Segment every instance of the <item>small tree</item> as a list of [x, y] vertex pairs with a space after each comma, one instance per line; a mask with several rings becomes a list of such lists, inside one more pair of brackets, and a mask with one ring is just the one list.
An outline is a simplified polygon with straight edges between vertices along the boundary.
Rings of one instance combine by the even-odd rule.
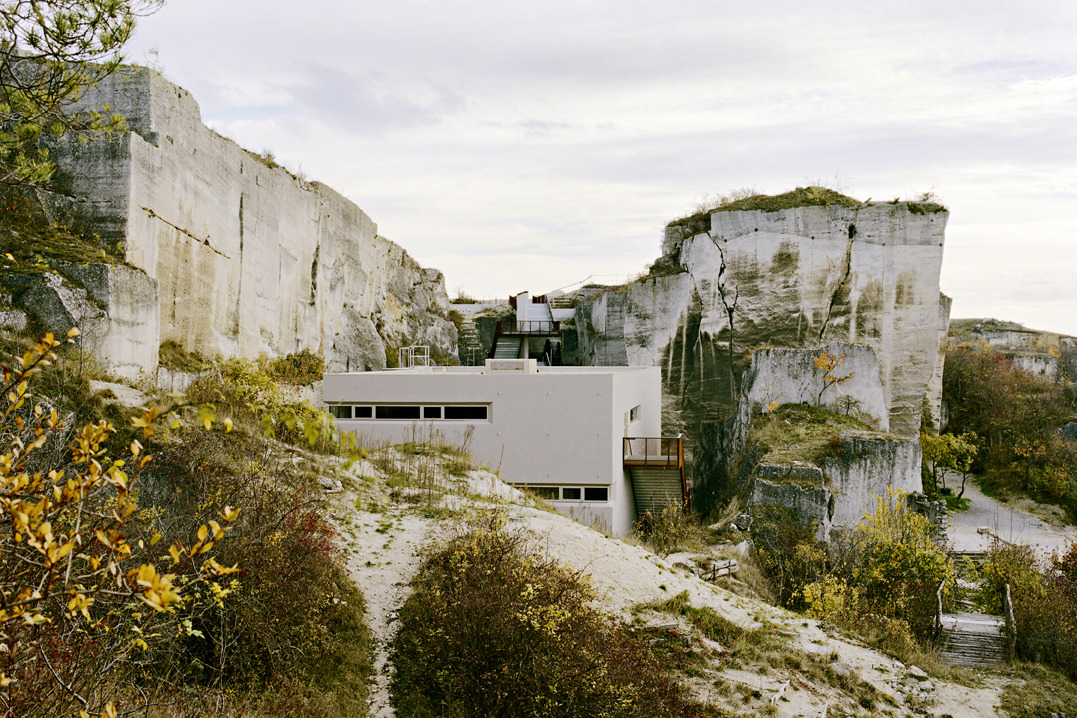
[[843, 365], [847, 358], [844, 353], [833, 355], [824, 349], [814, 357], [814, 365], [816, 370], [822, 372], [821, 377], [822, 385], [816, 397], [815, 406], [821, 406], [823, 394], [832, 386], [843, 383], [852, 378], [853, 374], [836, 375], [835, 371]]
[[115, 71], [122, 60], [120, 50], [133, 33], [136, 16], [155, 10], [164, 0], [4, 0], [0, 5], [0, 185], [36, 185], [47, 181], [55, 170], [43, 141], [48, 135], [59, 136], [69, 131], [117, 130], [125, 125], [118, 115], [104, 116], [97, 112], [77, 110], [76, 106], [84, 91]]
[[932, 480], [933, 487], [937, 493], [940, 477], [945, 488], [945, 471], [949, 469], [960, 473], [962, 477], [961, 489], [958, 498], [962, 497], [974, 461], [978, 452], [977, 435], [973, 432], [966, 432], [958, 436], [951, 434], [934, 435], [923, 431], [920, 436], [922, 452], [922, 460]]

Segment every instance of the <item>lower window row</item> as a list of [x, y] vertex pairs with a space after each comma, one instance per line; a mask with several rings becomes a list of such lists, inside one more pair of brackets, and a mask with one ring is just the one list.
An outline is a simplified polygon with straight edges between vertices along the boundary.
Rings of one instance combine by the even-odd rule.
[[539, 486], [526, 485], [522, 487], [543, 499], [553, 501], [586, 501], [603, 502], [608, 501], [609, 487], [573, 487]]

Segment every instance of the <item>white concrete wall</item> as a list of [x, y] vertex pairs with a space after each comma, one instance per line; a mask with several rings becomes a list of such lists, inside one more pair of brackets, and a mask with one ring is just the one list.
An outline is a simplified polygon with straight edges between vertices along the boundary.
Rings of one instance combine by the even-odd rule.
[[478, 367], [423, 371], [399, 371], [327, 374], [322, 387], [327, 404], [490, 404], [488, 422], [427, 421], [337, 420], [337, 426], [369, 443], [406, 441], [417, 430], [429, 436], [438, 431], [448, 443], [460, 444], [468, 427], [474, 427], [470, 447], [473, 458], [494, 470], [508, 483], [565, 486], [609, 486], [609, 506], [585, 506], [579, 502], [555, 502], [559, 508], [587, 512], [586, 524], [600, 518], [613, 533], [626, 534], [635, 518], [630, 487], [623, 469], [624, 416], [633, 406], [641, 406], [639, 419], [629, 429], [641, 436], [660, 436], [660, 374], [656, 368], [603, 369], [588, 367], [538, 367], [534, 372], [490, 371]]

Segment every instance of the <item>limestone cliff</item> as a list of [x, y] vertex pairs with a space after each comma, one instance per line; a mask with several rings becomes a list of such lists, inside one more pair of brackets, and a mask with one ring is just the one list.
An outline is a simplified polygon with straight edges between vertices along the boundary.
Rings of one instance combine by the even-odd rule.
[[[146, 68], [125, 68], [97, 88], [85, 101], [97, 105], [106, 104], [125, 117], [130, 131], [108, 141], [64, 144], [53, 152], [61, 168], [56, 179], [62, 190], [47, 198], [52, 210], [99, 234], [110, 247], [117, 247], [130, 268], [143, 272], [157, 295], [155, 320], [126, 332], [129, 346], [114, 342], [106, 359], [107, 366], [154, 368], [159, 344], [170, 339], [200, 354], [250, 357], [307, 350], [325, 355], [327, 370], [383, 368], [386, 345], [429, 344], [435, 354], [456, 355], [456, 331], [447, 319], [448, 305], [442, 273], [422, 267], [400, 247], [379, 235], [375, 223], [353, 203], [325, 185], [309, 183], [205, 127], [192, 95]], [[123, 296], [115, 292], [105, 308], [109, 316], [138, 314], [123, 306]], [[147, 302], [145, 291], [132, 301]]]
[[939, 279], [947, 214], [941, 207], [904, 203], [863, 204], [851, 200], [843, 205], [794, 207], [777, 210], [718, 210], [668, 227], [659, 265], [667, 272], [664, 276], [650, 276], [606, 293], [580, 307], [577, 317], [581, 363], [662, 366], [667, 419], [680, 419], [680, 427], [694, 433], [703, 422], [721, 419], [730, 413], [752, 350], [762, 346], [819, 348], [834, 340], [869, 346], [877, 359], [888, 430], [900, 437], [917, 437], [925, 407], [937, 423], [941, 389], [942, 345], [949, 317], [949, 301], [939, 293]]
[[830, 355], [846, 357], [835, 374], [849, 379], [828, 386], [823, 380], [824, 370], [815, 364], [818, 349], [763, 349], [753, 353], [749, 370], [743, 376], [738, 413], [720, 424], [706, 424], [696, 456], [695, 497], [697, 505], [711, 508], [738, 494], [754, 512], [757, 507], [777, 507], [788, 512], [804, 525], [816, 524], [819, 538], [826, 539], [832, 528], [854, 526], [873, 509], [875, 498], [886, 496], [891, 488], [910, 494], [921, 492], [921, 451], [918, 438], [900, 438], [888, 433], [882, 382], [874, 352], [869, 346], [833, 343], [824, 348]]

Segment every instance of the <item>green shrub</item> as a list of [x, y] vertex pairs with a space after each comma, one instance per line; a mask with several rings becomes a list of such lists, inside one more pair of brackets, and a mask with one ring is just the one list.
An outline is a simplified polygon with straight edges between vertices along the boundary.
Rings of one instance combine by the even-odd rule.
[[311, 353], [307, 348], [299, 352], [276, 357], [272, 359], [260, 358], [258, 364], [259, 368], [276, 381], [299, 385], [309, 384], [321, 380], [325, 369], [324, 357]]
[[461, 526], [454, 535], [429, 553], [413, 582], [414, 592], [400, 611], [400, 628], [390, 650], [395, 671], [391, 681], [392, 700], [399, 716], [545, 716], [661, 716], [702, 715], [653, 657], [624, 630], [589, 605], [595, 595], [584, 577], [532, 552], [523, 533], [505, 530], [502, 513], [485, 513]]
[[254, 688], [271, 695], [282, 712], [289, 715], [356, 715], [365, 710], [366, 680], [371, 666], [369, 633], [364, 621], [364, 600], [344, 570], [334, 531], [324, 520], [326, 496], [312, 474], [305, 474], [290, 462], [274, 459], [261, 434], [180, 429], [170, 437], [173, 447], [159, 451], [149, 473], [144, 495], [155, 506], [153, 520], [166, 543], [173, 534], [186, 532], [194, 509], [211, 510], [225, 502], [241, 509], [230, 539], [218, 545], [219, 558], [242, 565], [237, 589], [224, 604], [216, 603], [210, 593], [197, 594], [207, 608], [190, 626], [189, 634], [180, 636], [155, 656], [154, 667], [158, 675], [179, 676], [186, 683], [220, 691]]
[[994, 353], [985, 347], [962, 344], [948, 350], [943, 379], [943, 397], [950, 407], [949, 431], [954, 433], [975, 432], [978, 451], [972, 469], [987, 475], [988, 490], [1016, 491], [1065, 508], [1077, 517], [1077, 445], [1060, 436], [1057, 429], [1072, 417], [1075, 408], [1073, 392], [1065, 386], [1045, 377], [1035, 376], [1014, 365], [1012, 358]]
[[1009, 584], [1016, 628], [1016, 647], [1018, 656], [1024, 660], [1041, 662], [1056, 667], [1077, 681], [1077, 544], [1070, 543], [1066, 554], [1053, 556], [1044, 568], [1038, 567], [1034, 550], [1029, 547], [995, 542], [982, 569], [983, 579], [980, 600], [987, 610], [997, 614], [1004, 613], [1003, 588]]
[[284, 389], [265, 371], [246, 359], [234, 358], [216, 364], [214, 368], [203, 373], [187, 392], [187, 399], [193, 404], [201, 407], [203, 417], [213, 420], [227, 420], [244, 424], [249, 428], [290, 443], [307, 445], [316, 450], [335, 451], [339, 438], [331, 417]]

